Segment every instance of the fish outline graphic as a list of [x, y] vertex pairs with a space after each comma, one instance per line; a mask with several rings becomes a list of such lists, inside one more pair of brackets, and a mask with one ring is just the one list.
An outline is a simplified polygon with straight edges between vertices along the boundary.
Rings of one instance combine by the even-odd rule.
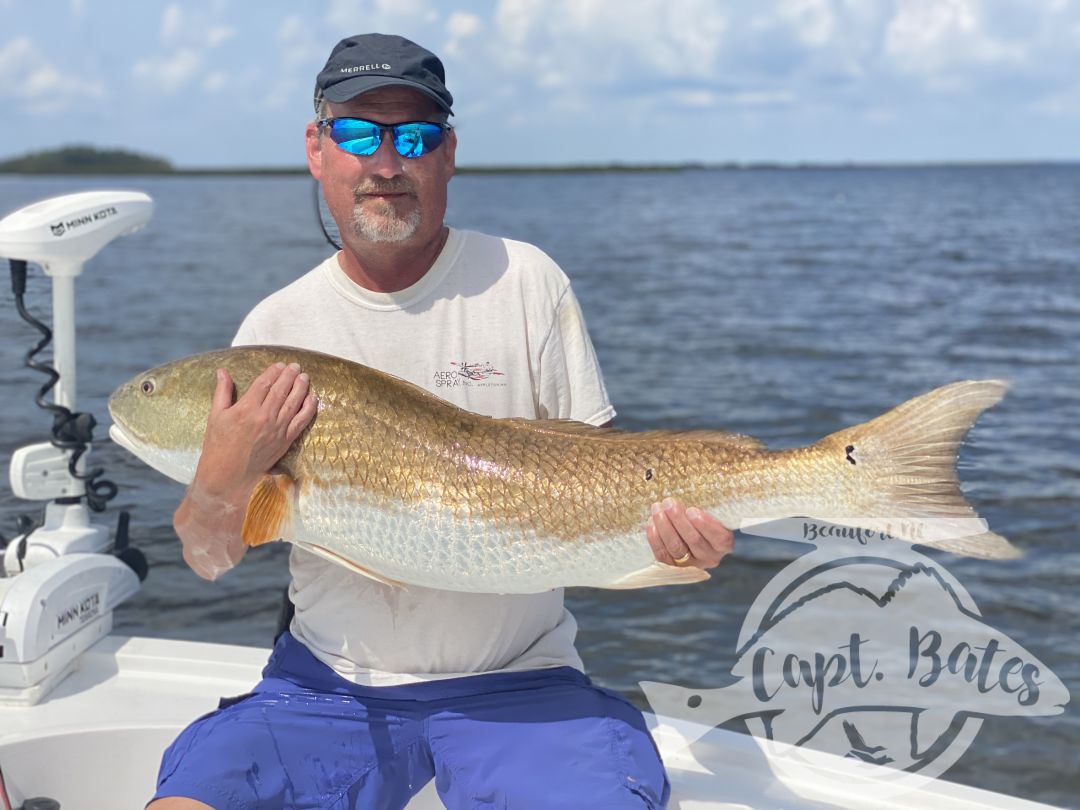
[[[862, 788], [884, 797], [912, 790], [943, 774], [965, 754], [986, 719], [1007, 716], [1047, 716], [1061, 713], [1071, 697], [1063, 683], [1025, 647], [985, 622], [972, 597], [940, 562], [880, 535], [877, 541], [820, 526], [815, 535], [829, 540], [786, 566], [767, 583], [749, 608], [740, 632], [731, 684], [708, 690], [648, 681], [639, 683], [653, 711], [653, 730], [679, 745], [691, 745], [717, 725], [742, 720], [777, 773], [805, 785], [808, 769], [820, 773], [818, 751], [846, 758], [853, 765], [844, 774], [866, 777]], [[793, 538], [800, 520], [786, 520], [752, 529], [755, 534]], [[887, 764], [888, 769], [861, 767]]]

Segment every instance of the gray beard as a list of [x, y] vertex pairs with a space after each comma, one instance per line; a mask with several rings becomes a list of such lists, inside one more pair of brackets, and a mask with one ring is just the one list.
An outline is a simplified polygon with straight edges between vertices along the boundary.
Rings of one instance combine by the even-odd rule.
[[389, 206], [376, 217], [364, 212], [362, 204], [357, 204], [354, 208], [352, 223], [352, 230], [358, 238], [377, 243], [392, 243], [405, 241], [414, 235], [420, 226], [422, 219], [420, 209], [415, 209], [403, 217], [392, 212]]

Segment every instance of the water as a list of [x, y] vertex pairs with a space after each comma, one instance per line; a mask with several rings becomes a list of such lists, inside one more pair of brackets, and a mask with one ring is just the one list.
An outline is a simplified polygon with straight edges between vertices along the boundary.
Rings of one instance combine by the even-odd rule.
[[[833, 170], [459, 177], [452, 184], [450, 223], [535, 242], [552, 255], [574, 280], [623, 427], [721, 427], [754, 435], [774, 446], [794, 446], [869, 417], [936, 385], [962, 378], [1008, 378], [1011, 394], [980, 420], [961, 456], [965, 490], [991, 525], [1027, 551], [1021, 560], [1005, 563], [949, 559], [949, 568], [971, 593], [987, 621], [1025, 645], [1063, 679], [1075, 697], [1065, 715], [1041, 719], [990, 718], [948, 778], [1053, 803], [1074, 804], [1080, 792], [1080, 726], [1074, 700], [1080, 697], [1080, 553], [1077, 549], [1080, 441], [1074, 425], [1080, 406], [1076, 356], [1080, 343], [1080, 167]], [[227, 344], [244, 313], [257, 301], [317, 263], [329, 252], [311, 215], [310, 186], [300, 178], [25, 179], [0, 177], [0, 213], [51, 195], [93, 187], [139, 188], [153, 195], [158, 209], [148, 230], [110, 246], [78, 281], [80, 407], [105, 417], [104, 401], [114, 385], [152, 364]], [[595, 680], [640, 698], [636, 682], [645, 679], [709, 687], [728, 683], [741, 620], [762, 585], [806, 547], [741, 536], [737, 551], [703, 588], [624, 592], [577, 591], [567, 597], [582, 626], [578, 645]], [[261, 547], [236, 572], [210, 585], [183, 566], [169, 519], [182, 491], [104, 441], [93, 456], [123, 488], [115, 507], [133, 509], [132, 535], [153, 565], [144, 590], [115, 617], [119, 632], [258, 645], [270, 643], [287, 575], [284, 547]], [[29, 440], [45, 440], [49, 421], [31, 403], [38, 378], [20, 364], [35, 335], [16, 318], [5, 283], [0, 309], [0, 400], [4, 417], [0, 458]], [[48, 314], [48, 285], [35, 270], [28, 295], [32, 310]], [[0, 496], [0, 529], [10, 536], [14, 515], [26, 510], [5, 491]]]

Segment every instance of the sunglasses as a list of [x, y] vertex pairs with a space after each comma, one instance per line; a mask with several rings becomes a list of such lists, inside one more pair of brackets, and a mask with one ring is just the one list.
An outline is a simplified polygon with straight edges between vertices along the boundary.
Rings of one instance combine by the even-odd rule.
[[354, 155], [369, 156], [375, 153], [379, 147], [384, 132], [390, 132], [396, 153], [405, 158], [418, 158], [438, 148], [443, 141], [446, 132], [452, 128], [448, 125], [423, 121], [407, 122], [396, 124], [383, 124], [359, 118], [339, 117], [317, 120], [317, 126], [321, 129], [328, 129], [330, 137], [342, 150]]

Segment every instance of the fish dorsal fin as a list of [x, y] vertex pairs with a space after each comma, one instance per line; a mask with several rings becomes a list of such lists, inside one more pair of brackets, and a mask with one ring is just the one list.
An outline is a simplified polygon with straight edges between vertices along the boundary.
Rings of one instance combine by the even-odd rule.
[[403, 583], [383, 576], [359, 565], [353, 561], [321, 545], [305, 542], [295, 543], [301, 548], [329, 561], [343, 566], [352, 571], [382, 584], [393, 587], [404, 587]]
[[498, 421], [521, 426], [537, 432], [546, 433], [553, 433], [565, 435], [617, 438], [628, 435], [634, 436], [642, 434], [630, 434], [615, 428], [607, 427], [599, 427], [572, 419], [543, 419], [535, 420], [517, 417], [499, 419]]
[[606, 440], [631, 441], [656, 440], [686, 441], [722, 444], [735, 448], [750, 450], [758, 450], [765, 449], [765, 444], [750, 436], [717, 430], [676, 431], [670, 430], [658, 430], [639, 432], [627, 431], [610, 427], [598, 427], [586, 423], [568, 419], [558, 420], [532, 420], [520, 418], [511, 418], [498, 421], [515, 423], [541, 433], [602, 438]]
[[246, 546], [255, 546], [281, 538], [292, 522], [292, 513], [293, 495], [295, 484], [290, 476], [282, 474], [277, 475], [265, 475], [256, 486], [249, 499], [242, 528], [242, 540]]
[[691, 584], [709, 579], [710, 575], [702, 569], [695, 566], [672, 566], [658, 561], [645, 568], [640, 569], [613, 582], [602, 586], [611, 589], [633, 589], [663, 585], [680, 584]]
[[758, 439], [746, 435], [717, 430], [703, 430], [690, 432], [676, 432], [669, 434], [676, 438], [681, 437], [710, 443], [723, 444], [735, 448], [750, 450], [766, 450], [766, 445]]

